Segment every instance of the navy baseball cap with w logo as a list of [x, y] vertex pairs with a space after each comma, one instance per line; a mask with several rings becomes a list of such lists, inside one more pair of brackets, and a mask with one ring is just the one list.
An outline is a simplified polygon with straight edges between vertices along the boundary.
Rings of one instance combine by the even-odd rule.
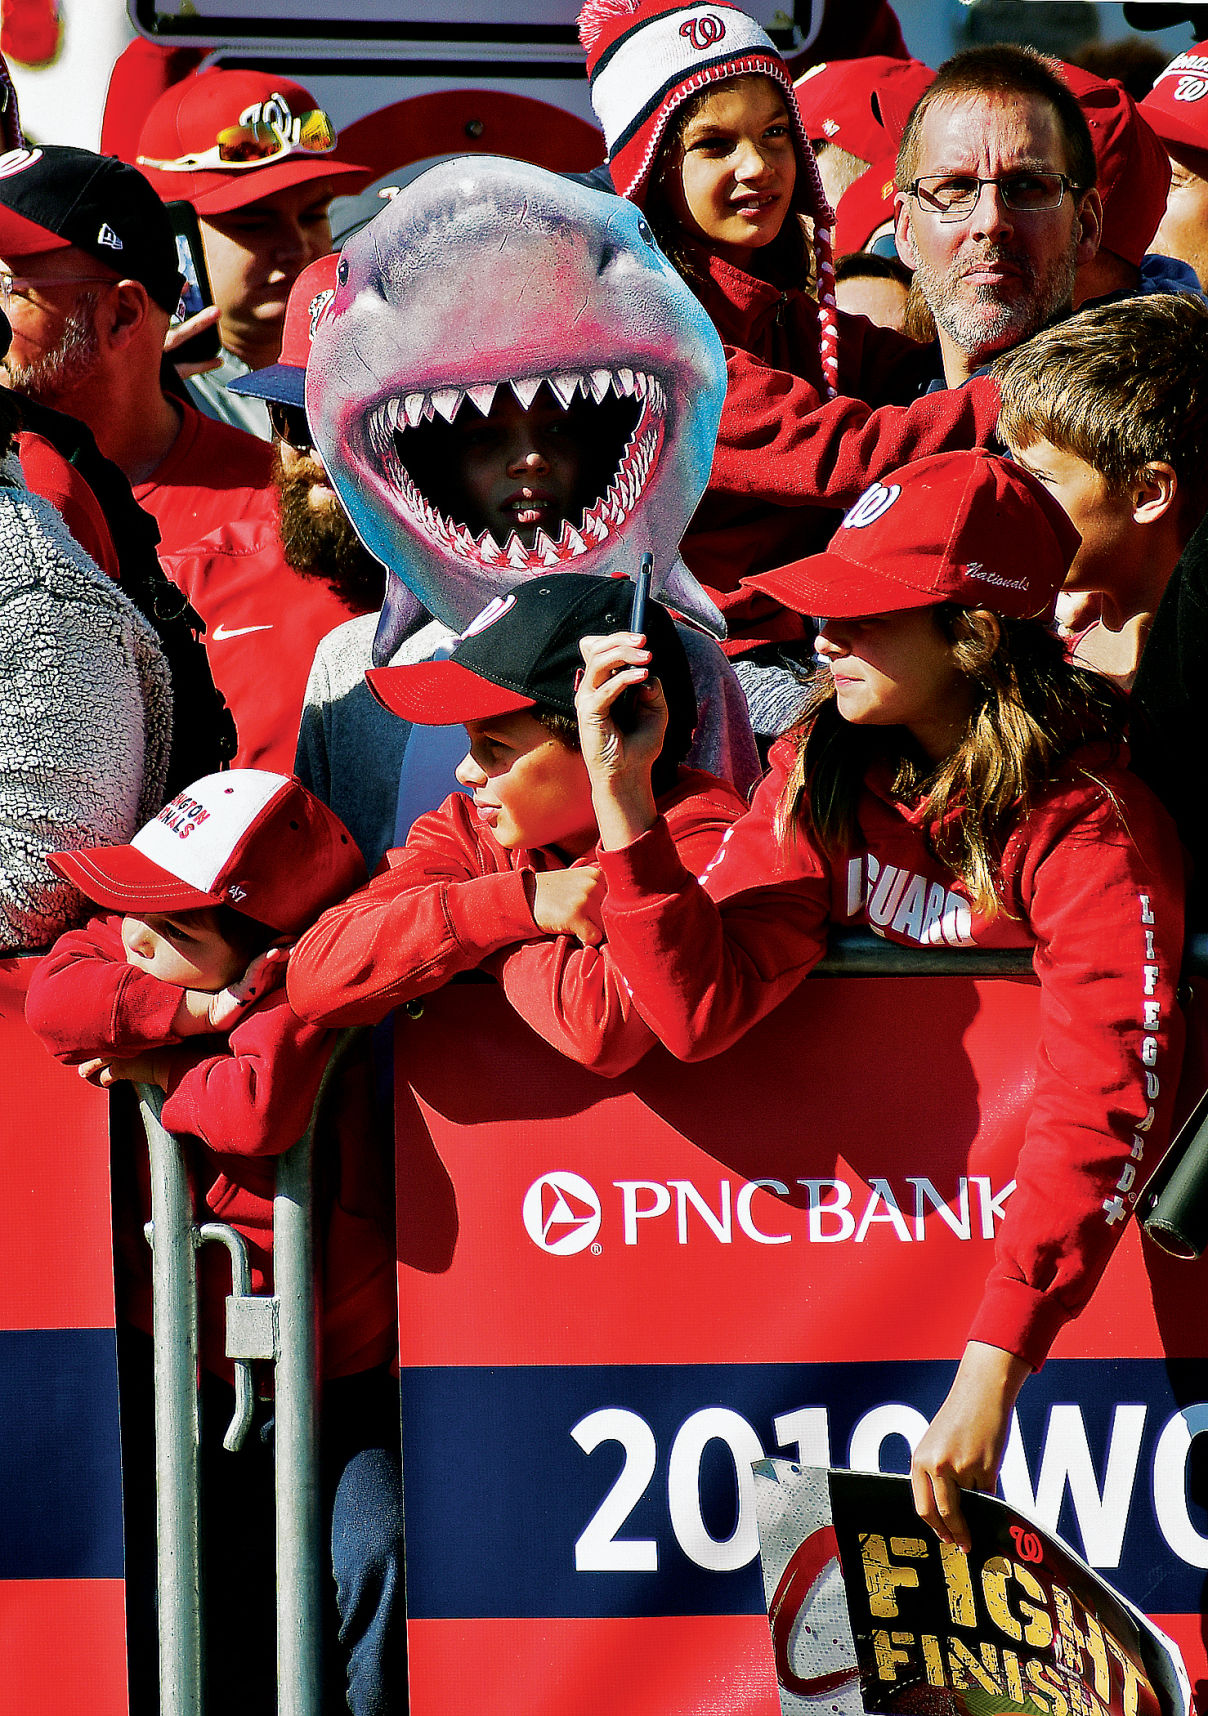
[[140, 281], [155, 302], [171, 313], [177, 308], [182, 284], [172, 224], [162, 201], [142, 172], [115, 157], [98, 155], [86, 149], [48, 144], [12, 151], [0, 157], [0, 256], [11, 268], [25, 256], [70, 247], [77, 248], [115, 272], [116, 277]]
[[[466, 628], [447, 659], [370, 669], [366, 676], [373, 694], [389, 711], [420, 725], [446, 725], [492, 719], [538, 705], [570, 716], [575, 713], [575, 693], [583, 661], [579, 646], [581, 637], [628, 631], [634, 586], [628, 579], [561, 573], [532, 579], [491, 602]], [[673, 722], [687, 721], [689, 734], [696, 725], [696, 702], [687, 657], [673, 618], [662, 604], [651, 599], [646, 606], [645, 634], [652, 656], [651, 673], [660, 680]]]

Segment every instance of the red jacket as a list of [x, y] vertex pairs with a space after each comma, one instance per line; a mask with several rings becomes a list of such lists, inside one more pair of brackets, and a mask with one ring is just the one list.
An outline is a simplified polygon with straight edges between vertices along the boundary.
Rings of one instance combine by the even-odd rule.
[[[415, 822], [404, 847], [387, 852], [383, 868], [367, 886], [327, 911], [298, 944], [291, 957], [287, 979], [291, 1003], [302, 1016], [328, 1025], [376, 1022], [398, 1004], [441, 987], [457, 973], [482, 968], [496, 976], [516, 1011], [555, 1048], [599, 1074], [614, 1076], [634, 1065], [655, 1041], [614, 968], [608, 946], [586, 947], [571, 935], [551, 935], [535, 924], [530, 905], [533, 874], [566, 867], [544, 850], [505, 849], [475, 815], [470, 799], [459, 792]], [[659, 800], [673, 846], [695, 870], [713, 858], [725, 831], [747, 807], [731, 786], [712, 776], [684, 769], [674, 790]], [[585, 855], [578, 863], [598, 863], [598, 851]]]
[[156, 519], [161, 534], [160, 556], [189, 547], [221, 525], [243, 516], [259, 492], [271, 486], [272, 446], [242, 430], [205, 416], [188, 403], [175, 401], [183, 416], [180, 434], [149, 479], [133, 485], [134, 499]]
[[[249, 1244], [254, 1291], [261, 1292], [271, 1277], [273, 1162], [304, 1133], [331, 1046], [331, 1033], [297, 1019], [280, 989], [268, 993], [224, 1036], [179, 1038], [171, 1028], [182, 991], [126, 964], [118, 915], [104, 915], [60, 937], [33, 974], [27, 998], [27, 1020], [56, 1058], [71, 1066], [102, 1052], [132, 1056], [175, 1045], [161, 1123], [171, 1132], [196, 1137], [201, 1147], [195, 1160], [200, 1194], [212, 1214], [236, 1228]], [[326, 1375], [350, 1374], [388, 1361], [394, 1346], [393, 1262], [384, 1231], [389, 1220], [372, 1162], [364, 1159], [371, 1144], [363, 1112], [340, 1126], [339, 1161], [317, 1167], [317, 1184], [329, 1170], [337, 1183], [327, 1191], [318, 1219], [324, 1247], [323, 1370]], [[222, 1331], [223, 1300], [230, 1287], [222, 1272], [203, 1271], [202, 1355], [209, 1368], [225, 1373]], [[135, 1286], [134, 1321], [149, 1329], [145, 1279]]]
[[48, 501], [61, 516], [69, 532], [105, 573], [116, 581], [120, 578], [120, 565], [116, 547], [100, 501], [70, 461], [45, 437], [33, 431], [23, 430], [16, 437], [16, 444], [25, 481], [29, 489]]
[[988, 444], [998, 419], [998, 383], [980, 377], [963, 388], [918, 398], [919, 390], [935, 372], [935, 351], [856, 316], [839, 313], [839, 398], [825, 402], [820, 361], [817, 304], [801, 289], [782, 290], [700, 248], [692, 254], [704, 278], [694, 286], [722, 339], [727, 361], [727, 389], [709, 483], [682, 544], [684, 560], [724, 613], [730, 634], [723, 647], [734, 657], [767, 642], [795, 642], [807, 638], [806, 622], [763, 595], [739, 587], [741, 577], [814, 553], [824, 546], [843, 512], [874, 481], [895, 468], [937, 451]]
[[870, 776], [858, 808], [860, 840], [843, 858], [828, 859], [803, 831], [786, 851], [776, 842], [772, 819], [795, 749], [781, 740], [748, 815], [732, 829], [702, 885], [683, 867], [661, 822], [624, 850], [601, 855], [608, 888], [602, 915], [613, 962], [630, 986], [637, 1006], [662, 1041], [682, 1059], [700, 1059], [723, 1050], [795, 988], [822, 955], [830, 925], [865, 925], [892, 941], [915, 946], [1031, 947], [1041, 988], [1041, 1033], [1034, 1099], [990, 1279], [969, 1335], [1040, 1365], [1061, 1325], [1079, 1313], [1103, 1270], [1141, 1183], [1160, 1155], [1179, 1068], [1183, 1030], [1174, 997], [1182, 947], [1184, 873], [1181, 852], [1171, 821], [1144, 785], [1121, 767], [1089, 751], [1062, 768], [1010, 834], [1001, 863], [1002, 910], [990, 920], [972, 910], [961, 885], [930, 851], [916, 809], [892, 798], [885, 778]]
[[232, 766], [253, 767], [292, 775], [307, 682], [317, 645], [334, 628], [368, 609], [350, 604], [321, 579], [305, 576], [286, 563], [280, 544], [277, 492], [273, 485], [252, 493], [239, 515], [182, 551], [160, 555], [166, 574], [184, 594], [206, 625], [205, 645], [212, 675], [234, 718], [239, 744]]

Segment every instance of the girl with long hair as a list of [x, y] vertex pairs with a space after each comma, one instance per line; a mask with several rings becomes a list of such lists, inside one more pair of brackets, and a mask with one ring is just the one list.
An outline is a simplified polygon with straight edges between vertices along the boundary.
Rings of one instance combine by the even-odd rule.
[[[647, 653], [630, 634], [586, 641], [578, 710], [601, 835], [605, 937], [640, 1012], [672, 1053], [689, 1060], [721, 1052], [795, 988], [824, 953], [829, 927], [866, 924], [891, 941], [918, 947], [1031, 948], [1042, 992], [1034, 1098], [990, 1273], [951, 1392], [915, 1452], [912, 1474], [919, 1511], [945, 1539], [969, 1545], [957, 1487], [993, 1488], [1017, 1390], [1089, 1297], [1162, 1143], [1182, 1045], [1175, 989], [1182, 944], [1183, 862], [1174, 827], [1155, 799], [1123, 766], [1123, 702], [1108, 682], [1069, 663], [1047, 623], [1079, 539], [1063, 512], [1033, 477], [982, 452], [925, 458], [869, 490], [848, 515], [828, 551], [754, 580], [815, 623], [819, 668], [800, 725], [772, 750], [770, 772], [700, 882], [684, 871], [652, 811], [647, 773], [665, 721], [660, 690], [646, 678]], [[622, 736], [607, 718], [600, 689], [618, 672], [637, 687], [638, 729]]]
[[[996, 408], [978, 393], [892, 415], [895, 422], [864, 431], [869, 407], [910, 403], [934, 373], [934, 355], [903, 336], [836, 310], [831, 242], [833, 223], [784, 60], [760, 25], [729, 2], [685, 6], [677, 0], [589, 0], [580, 15], [592, 100], [608, 144], [610, 172], [617, 191], [643, 209], [656, 241], [702, 302], [723, 341], [727, 360], [727, 392], [709, 486], [683, 544], [686, 561], [726, 616], [727, 645], [749, 698], [757, 732], [780, 732], [800, 691], [779, 665], [781, 645], [808, 654], [808, 636], [799, 616], [742, 580], [745, 573], [783, 563], [823, 544], [842, 504], [820, 493], [831, 481], [850, 484], [849, 500], [871, 480], [870, 459], [897, 464], [992, 432]], [[825, 425], [813, 424], [805, 447], [793, 431], [829, 402]]]

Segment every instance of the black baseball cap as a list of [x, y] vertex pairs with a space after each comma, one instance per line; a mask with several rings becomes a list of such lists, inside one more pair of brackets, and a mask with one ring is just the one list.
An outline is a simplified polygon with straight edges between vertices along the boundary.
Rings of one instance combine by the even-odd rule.
[[74, 147], [46, 144], [12, 152], [0, 161], [0, 255], [10, 264], [25, 255], [74, 246], [124, 277], [140, 281], [157, 304], [171, 313], [177, 309], [182, 283], [171, 219], [162, 201], [141, 171], [117, 158]]
[[[538, 705], [573, 717], [575, 693], [583, 662], [578, 643], [584, 635], [605, 635], [629, 629], [633, 587], [629, 579], [562, 573], [545, 578], [535, 578], [492, 600], [467, 627], [446, 659], [369, 669], [366, 678], [375, 697], [393, 713], [420, 725], [446, 725], [491, 719]], [[661, 682], [670, 713], [669, 731], [683, 736], [683, 754], [697, 722], [697, 707], [687, 656], [673, 617], [660, 602], [647, 602], [644, 631], [652, 657], [651, 672]]]

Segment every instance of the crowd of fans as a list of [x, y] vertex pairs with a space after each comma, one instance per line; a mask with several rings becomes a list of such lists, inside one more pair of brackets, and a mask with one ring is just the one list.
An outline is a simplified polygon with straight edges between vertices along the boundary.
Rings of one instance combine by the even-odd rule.
[[[259, 71], [190, 71], [150, 107], [128, 160], [21, 138], [11, 101], [0, 191], [0, 291], [7, 343], [0, 414], [0, 949], [49, 952], [31, 985], [29, 1019], [55, 1053], [95, 1082], [160, 1085], [168, 1123], [199, 1141], [206, 1201], [249, 1231], [268, 1277], [264, 1161], [294, 1142], [338, 1025], [370, 1022], [471, 968], [489, 971], [527, 1022], [571, 1059], [613, 1077], [660, 1044], [685, 1060], [719, 1052], [764, 1016], [818, 961], [831, 924], [864, 924], [907, 944], [1031, 947], [1044, 994], [1043, 1068], [1007, 1221], [952, 1392], [914, 1455], [918, 1509], [944, 1537], [966, 1540], [958, 1488], [993, 1485], [1017, 1389], [1095, 1286], [1167, 1125], [1182, 1044], [1175, 1001], [1185, 899], [1202, 922], [1208, 825], [1201, 756], [1208, 577], [1208, 47], [1178, 56], [1139, 104], [1117, 83], [1012, 46], [967, 50], [934, 71], [892, 50], [792, 72], [759, 25], [730, 3], [695, 10], [661, 0], [588, 0], [579, 23], [608, 165], [599, 193], [627, 198], [709, 318], [725, 353], [725, 392], [708, 484], [677, 550], [725, 624], [723, 675], [744, 723], [729, 780], [685, 767], [701, 702], [698, 643], [660, 602], [633, 620], [629, 586], [540, 560], [586, 524], [606, 483], [592, 411], [548, 382], [408, 396], [404, 425], [429, 417], [426, 498], [483, 550], [526, 570], [457, 636], [412, 598], [382, 664], [364, 673], [388, 578], [351, 523], [306, 410], [310, 345], [347, 279], [327, 223], [332, 197], [369, 183], [305, 88]], [[326, 1201], [325, 1364], [331, 1499], [338, 1626], [353, 1712], [398, 1709], [400, 1519], [390, 1402], [388, 1198], [366, 1160], [368, 1075], [355, 1127], [341, 1126]], [[173, 363], [180, 273], [169, 202], [190, 203], [199, 221], [221, 347], [208, 368]], [[469, 751], [410, 821], [396, 822], [398, 771], [412, 731], [465, 726]], [[343, 701], [371, 693], [381, 706], [331, 736]], [[144, 1327], [139, 1263], [132, 1263], [128, 1315]]]

